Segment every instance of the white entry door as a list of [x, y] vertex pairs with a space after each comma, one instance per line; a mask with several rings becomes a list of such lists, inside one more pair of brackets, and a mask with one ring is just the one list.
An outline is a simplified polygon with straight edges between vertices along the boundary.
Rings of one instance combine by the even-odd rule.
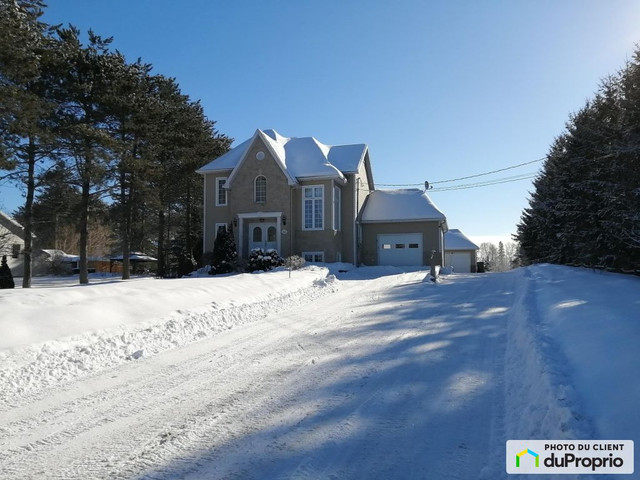
[[266, 250], [274, 249], [277, 250], [277, 224], [274, 222], [263, 222], [259, 223], [249, 223], [249, 251], [259, 248]]

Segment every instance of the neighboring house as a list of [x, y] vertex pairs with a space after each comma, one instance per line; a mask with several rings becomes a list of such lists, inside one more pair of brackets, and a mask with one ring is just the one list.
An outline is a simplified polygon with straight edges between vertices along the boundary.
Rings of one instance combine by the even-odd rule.
[[[37, 271], [41, 273], [72, 274], [79, 274], [79, 269], [80, 255], [69, 254], [61, 250], [55, 249], [42, 249], [42, 255], [38, 256]], [[88, 256], [87, 261], [88, 273], [103, 272], [111, 272], [112, 261], [106, 257], [100, 257]]]
[[24, 261], [23, 252], [25, 243], [24, 240], [24, 231], [23, 226], [0, 210], [0, 258], [6, 255], [8, 265], [14, 277], [21, 277], [24, 273]]
[[[129, 256], [130, 267], [133, 274], [143, 273], [147, 271], [157, 271], [157, 258], [145, 254], [141, 252], [131, 252]], [[108, 271], [111, 273], [122, 273], [123, 269], [123, 255], [119, 255], [110, 257]]]
[[452, 266], [454, 273], [475, 273], [477, 270], [477, 252], [480, 248], [470, 240], [464, 233], [457, 229], [450, 229], [445, 235], [445, 261], [447, 266]]
[[[345, 262], [357, 264], [405, 264], [409, 261], [418, 265], [429, 264], [432, 250], [436, 251], [437, 258], [442, 258], [442, 235], [446, 228], [446, 218], [421, 191], [375, 191], [368, 148], [365, 144], [330, 146], [321, 143], [313, 137], [295, 138], [284, 137], [273, 130], [257, 130], [252, 137], [197, 171], [204, 176], [204, 251], [211, 251], [218, 231], [232, 226], [240, 258], [246, 258], [254, 248], [275, 249], [283, 257], [295, 254], [303, 256], [309, 262]], [[420, 255], [390, 256], [383, 245], [406, 244], [408, 250], [420, 250]], [[406, 207], [417, 210], [407, 216]]]

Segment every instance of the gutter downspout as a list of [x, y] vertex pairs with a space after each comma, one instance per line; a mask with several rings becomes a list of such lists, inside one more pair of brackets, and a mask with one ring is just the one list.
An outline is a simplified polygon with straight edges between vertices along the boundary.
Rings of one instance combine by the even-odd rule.
[[442, 267], [446, 267], [446, 260], [445, 247], [446, 249], [445, 240], [445, 235], [444, 237], [445, 232], [444, 232], [442, 227], [443, 223], [440, 223], [441, 238], [442, 246]]
[[359, 201], [359, 189], [357, 184], [361, 179], [354, 174], [353, 188], [354, 208], [354, 221], [353, 244], [353, 262], [356, 267], [359, 267], [359, 262], [357, 246], [358, 242], [359, 230], [359, 213], [358, 209]]
[[207, 205], [208, 207], [207, 198], [207, 177], [205, 173], [203, 176], [203, 200], [204, 204], [203, 209], [203, 251], [203, 255], [206, 251], [206, 241], [208, 233], [207, 230], [207, 221], [206, 223], [207, 215]]

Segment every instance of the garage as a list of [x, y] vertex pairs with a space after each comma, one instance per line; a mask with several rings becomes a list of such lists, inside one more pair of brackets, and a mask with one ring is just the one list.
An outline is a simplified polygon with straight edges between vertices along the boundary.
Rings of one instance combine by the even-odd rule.
[[398, 233], [396, 234], [379, 234], [377, 239], [378, 247], [378, 265], [406, 266], [423, 265], [423, 237], [421, 233]]
[[471, 273], [471, 252], [447, 252], [446, 257], [446, 265], [453, 267], [453, 273]]
[[444, 234], [445, 248], [445, 265], [453, 267], [453, 273], [475, 273], [477, 270], [476, 266], [477, 260], [477, 252], [479, 247], [472, 242], [465, 234], [458, 229], [450, 229]]

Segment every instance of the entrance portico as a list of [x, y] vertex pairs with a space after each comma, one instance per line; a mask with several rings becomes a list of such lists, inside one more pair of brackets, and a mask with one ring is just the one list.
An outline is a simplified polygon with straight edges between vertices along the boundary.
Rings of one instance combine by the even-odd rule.
[[254, 248], [261, 248], [267, 250], [274, 249], [281, 255], [282, 227], [282, 212], [251, 212], [238, 214], [238, 251], [240, 257], [246, 257]]

